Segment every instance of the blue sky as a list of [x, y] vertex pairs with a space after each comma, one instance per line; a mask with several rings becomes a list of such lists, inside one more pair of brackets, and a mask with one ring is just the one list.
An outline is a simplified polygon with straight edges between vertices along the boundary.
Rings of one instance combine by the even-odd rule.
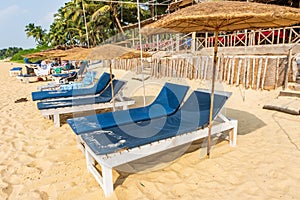
[[53, 14], [61, 7], [67, 2], [72, 0], [1, 0], [0, 7], [0, 49], [11, 47], [21, 47], [25, 49], [35, 47], [35, 41], [31, 38], [27, 38], [25, 31], [25, 26], [29, 24], [29, 23], [33, 23], [37, 26], [41, 26], [48, 31], [50, 25], [53, 21]]

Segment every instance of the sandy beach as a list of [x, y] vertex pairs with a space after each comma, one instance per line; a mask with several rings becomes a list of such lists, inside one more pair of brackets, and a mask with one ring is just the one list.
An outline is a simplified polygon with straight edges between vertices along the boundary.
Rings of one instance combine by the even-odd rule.
[[[273, 100], [278, 94], [280, 90], [264, 91], [248, 90], [244, 91], [240, 88], [219, 84], [217, 88], [223, 90], [233, 92], [223, 111], [227, 116], [238, 120], [238, 135], [236, 148], [230, 147], [227, 140], [221, 139], [224, 137], [215, 138], [210, 160], [205, 158], [205, 148], [198, 148], [204, 145], [201, 141], [190, 146], [185, 154], [173, 160], [171, 153], [167, 153], [134, 162], [113, 171], [115, 192], [108, 199], [231, 199], [300, 199], [300, 193], [299, 187], [300, 177], [300, 117], [269, 110], [262, 109], [263, 105]], [[103, 191], [94, 178], [87, 170], [84, 156], [76, 145], [76, 137], [65, 120], [73, 115], [62, 115], [62, 127], [56, 128], [51, 120], [44, 119], [31, 99], [31, 92], [36, 90], [38, 86], [47, 84], [48, 82], [22, 83], [14, 77], [9, 77], [9, 68], [23, 65], [4, 62], [0, 62], [0, 87], [1, 91], [0, 102], [1, 107], [0, 128], [1, 139], [0, 144], [0, 199], [105, 199]], [[147, 103], [151, 102], [166, 81], [177, 83], [187, 84], [193, 89], [210, 86], [209, 84], [196, 80], [173, 79], [169, 78], [157, 79], [151, 78], [146, 81], [146, 97]], [[114, 70], [115, 77], [129, 81], [123, 95], [136, 99], [135, 107], [143, 104], [141, 82], [131, 79], [135, 75], [131, 72], [119, 70]], [[28, 98], [26, 102], [14, 103], [21, 98]]]

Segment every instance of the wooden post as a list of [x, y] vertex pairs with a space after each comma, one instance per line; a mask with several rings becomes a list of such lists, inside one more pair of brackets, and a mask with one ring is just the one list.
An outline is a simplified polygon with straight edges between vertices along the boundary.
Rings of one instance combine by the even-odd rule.
[[218, 80], [219, 73], [220, 67], [220, 57], [218, 57], [217, 64], [216, 74], [215, 77], [216, 75], [216, 80]]
[[241, 58], [237, 58], [239, 59], [238, 64], [237, 74], [236, 81], [236, 86], [239, 86], [240, 79], [240, 75], [241, 67], [242, 59]]
[[259, 61], [258, 69], [257, 78], [256, 86], [256, 90], [258, 90], [260, 85], [260, 79], [262, 64], [262, 58], [260, 58]]
[[214, 54], [213, 61], [214, 61], [213, 65], [212, 82], [211, 94], [210, 105], [209, 126], [208, 124], [209, 131], [208, 129], [208, 137], [207, 152], [207, 156], [210, 157], [210, 149], [211, 141], [212, 123], [214, 99], [215, 80], [215, 76], [217, 61], [218, 42], [218, 35], [219, 31], [217, 29], [215, 32], [214, 50]]
[[231, 74], [230, 83], [232, 86], [234, 78], [235, 66], [235, 57], [233, 57], [232, 60]]
[[252, 79], [251, 88], [253, 89], [254, 88], [254, 84], [255, 72], [255, 60], [257, 59], [253, 58], [252, 69]]
[[229, 61], [227, 73], [227, 83], [230, 84], [230, 80], [231, 70], [232, 66], [231, 68], [232, 64], [232, 60], [229, 59], [234, 59], [229, 57], [228, 56]]
[[224, 57], [222, 57], [221, 59], [220, 57], [220, 62], [221, 64], [219, 66], [219, 76], [218, 78], [221, 82], [223, 79], [223, 75], [224, 61]]
[[176, 52], [179, 52], [179, 46], [180, 48], [179, 44], [180, 46], [179, 38], [179, 34], [176, 34]]
[[283, 88], [284, 90], [287, 89], [288, 85], [288, 80], [290, 67], [292, 62], [292, 49], [290, 48], [289, 50], [287, 59], [288, 59], [285, 70], [284, 86]]
[[196, 36], [196, 32], [192, 32], [192, 36], [191, 47], [191, 52], [194, 53], [195, 53], [196, 48], [195, 47]]
[[209, 58], [207, 55], [204, 68], [204, 75], [203, 79], [206, 80], [207, 79], [207, 75], [208, 67]]
[[275, 79], [275, 89], [277, 89], [278, 80], [278, 76], [279, 62], [280, 58], [278, 57], [276, 60], [276, 66]]
[[222, 80], [225, 81], [226, 81], [226, 76], [227, 78], [226, 73], [228, 74], [228, 67], [230, 59], [230, 58], [227, 57], [226, 60], [223, 72], [223, 75]]
[[249, 76], [250, 72], [249, 74], [250, 66], [250, 58], [247, 58], [246, 67], [246, 74], [247, 72], [246, 76], [245, 87], [248, 88], [249, 86]]
[[265, 62], [263, 74], [262, 80], [262, 84], [261, 88], [264, 89], [265, 78], [266, 76], [268, 62], [268, 58], [266, 56], [265, 58]]

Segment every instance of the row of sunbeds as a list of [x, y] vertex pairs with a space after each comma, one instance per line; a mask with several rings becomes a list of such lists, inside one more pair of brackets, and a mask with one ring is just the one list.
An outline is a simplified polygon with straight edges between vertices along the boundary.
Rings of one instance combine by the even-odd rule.
[[[41, 91], [32, 93], [32, 100], [41, 100], [37, 104], [38, 108], [44, 116], [54, 115], [54, 122], [57, 115], [68, 112], [82, 111], [86, 108], [91, 109], [95, 109], [97, 105], [102, 105], [102, 108], [113, 107], [112, 101], [117, 95], [119, 99], [115, 104], [123, 107], [123, 110], [114, 111], [75, 118], [68, 119], [67, 122], [77, 137], [78, 141], [78, 145], [85, 155], [88, 170], [92, 173], [97, 181], [103, 189], [106, 196], [110, 195], [113, 191], [113, 187], [112, 168], [150, 155], [192, 142], [201, 138], [207, 137], [211, 94], [208, 90], [197, 90], [193, 91], [187, 96], [190, 87], [171, 83], [165, 83], [157, 97], [150, 105], [142, 107], [127, 109], [127, 106], [133, 104], [134, 100], [122, 96], [121, 92], [127, 82], [122, 80], [112, 79], [114, 94], [112, 94], [110, 74], [104, 72], [92, 88], [84, 89], [74, 89], [66, 91]], [[230, 146], [236, 145], [237, 127], [237, 120], [227, 118], [221, 114], [222, 108], [231, 94], [226, 92], [216, 92], [214, 96], [213, 118], [214, 122], [211, 133], [212, 135], [229, 130]], [[101, 166], [101, 174], [96, 166]], [[55, 124], [60, 125], [56, 120]]]

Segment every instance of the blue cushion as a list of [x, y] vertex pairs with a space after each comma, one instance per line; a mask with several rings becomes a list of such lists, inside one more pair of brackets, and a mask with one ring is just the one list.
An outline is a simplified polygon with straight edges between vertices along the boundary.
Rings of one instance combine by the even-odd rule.
[[100, 114], [70, 119], [66, 120], [76, 134], [81, 134], [87, 132], [108, 128], [124, 124], [140, 121], [152, 119], [163, 116], [172, 114], [178, 109], [184, 98], [189, 87], [181, 85], [169, 83], [166, 83], [153, 103], [145, 107], [136, 108], [132, 109], [113, 112], [102, 113]]
[[9, 70], [11, 71], [18, 71], [22, 70], [22, 67], [14, 67]]
[[[38, 101], [37, 106], [39, 110], [59, 108], [76, 106], [103, 103], [109, 102], [112, 100], [112, 96], [111, 85], [109, 85], [102, 93], [97, 96], [88, 98], [71, 99], [61, 100], [51, 101], [39, 102]], [[121, 89], [124, 86], [125, 82], [123, 81], [117, 80], [113, 80], [114, 95], [116, 95]]]
[[32, 92], [32, 100], [40, 100], [57, 98], [61, 98], [77, 96], [81, 96], [98, 94], [102, 92], [110, 82], [110, 74], [105, 72], [102, 75], [99, 79], [97, 83], [92, 87], [88, 88], [75, 89], [67, 90], [60, 90], [42, 91]]

